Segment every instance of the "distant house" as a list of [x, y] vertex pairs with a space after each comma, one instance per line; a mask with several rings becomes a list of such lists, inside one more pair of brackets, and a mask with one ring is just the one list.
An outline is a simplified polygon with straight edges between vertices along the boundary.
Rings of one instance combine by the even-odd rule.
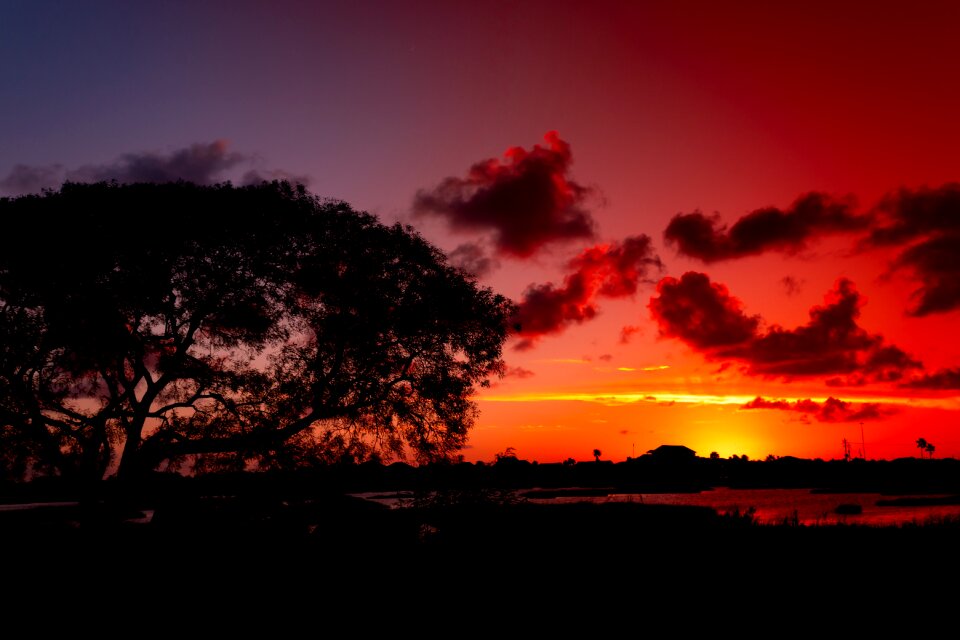
[[647, 451], [647, 454], [657, 461], [671, 463], [693, 461], [696, 457], [696, 452], [685, 446], [679, 445], [661, 445], [655, 449]]

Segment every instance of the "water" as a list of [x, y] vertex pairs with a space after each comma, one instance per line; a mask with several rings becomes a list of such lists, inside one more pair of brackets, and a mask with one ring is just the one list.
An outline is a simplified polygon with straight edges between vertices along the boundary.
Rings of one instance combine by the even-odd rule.
[[[878, 493], [815, 493], [810, 489], [736, 489], [720, 487], [698, 493], [611, 493], [605, 496], [588, 497], [580, 496], [565, 496], [549, 498], [528, 498], [529, 502], [539, 504], [559, 504], [579, 502], [626, 502], [651, 504], [707, 506], [721, 513], [745, 513], [752, 509], [755, 520], [763, 524], [797, 523], [807, 525], [819, 525], [840, 523], [885, 526], [919, 523], [947, 518], [960, 518], [960, 505], [877, 506], [877, 500], [889, 500], [891, 496]], [[370, 492], [353, 495], [393, 507], [399, 506], [403, 499], [413, 497], [410, 492]], [[43, 507], [64, 507], [77, 506], [78, 502], [48, 502], [38, 503], [0, 504], [0, 511], [22, 510]], [[839, 505], [858, 505], [863, 510], [860, 514], [843, 515], [836, 512]], [[150, 522], [154, 510], [145, 510], [142, 517], [130, 522]], [[946, 497], [953, 494], [915, 494], [910, 497]]]
[[[711, 507], [720, 513], [744, 512], [753, 508], [755, 520], [764, 524], [791, 522], [808, 525], [843, 523], [873, 525], [897, 525], [951, 517], [960, 517], [960, 505], [912, 506], [876, 506], [877, 501], [891, 498], [880, 493], [814, 493], [809, 489], [743, 489], [717, 488], [699, 493], [661, 494], [612, 494], [604, 498], [592, 499], [598, 502], [641, 502], [648, 504], [694, 505]], [[863, 511], [858, 514], [843, 515], [836, 512], [839, 505], [859, 505]]]
[[[821, 525], [842, 523], [887, 526], [915, 523], [922, 524], [928, 521], [946, 518], [960, 518], [960, 505], [908, 506], [877, 506], [876, 501], [892, 498], [881, 493], [815, 493], [810, 489], [734, 489], [721, 487], [697, 493], [612, 493], [606, 496], [592, 497], [571, 496], [548, 498], [529, 498], [530, 503], [545, 504], [558, 504], [578, 502], [630, 502], [648, 504], [689, 505], [710, 507], [721, 513], [746, 512], [752, 508], [755, 521], [765, 524], [796, 523], [807, 525]], [[391, 506], [398, 506], [403, 498], [411, 495], [403, 493], [381, 493], [355, 494]], [[863, 511], [859, 514], [843, 515], [835, 512], [839, 505], [859, 505]], [[940, 494], [917, 494], [910, 497], [947, 497]]]

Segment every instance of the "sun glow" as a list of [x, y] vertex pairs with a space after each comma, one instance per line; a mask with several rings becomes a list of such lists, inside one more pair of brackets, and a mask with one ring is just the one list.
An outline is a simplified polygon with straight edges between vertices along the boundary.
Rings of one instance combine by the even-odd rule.
[[[742, 406], [756, 399], [758, 394], [712, 394], [682, 393], [658, 390], [654, 391], [622, 392], [539, 392], [486, 395], [482, 399], [489, 402], [519, 402], [574, 401], [596, 403], [608, 406], [615, 406], [642, 402], [659, 403], [674, 403], [727, 406]], [[873, 403], [927, 408], [960, 409], [960, 397], [851, 396], [848, 400], [860, 403]], [[792, 403], [807, 400], [819, 403], [827, 401], [830, 396], [795, 395], [766, 398], [771, 401], [782, 401]]]

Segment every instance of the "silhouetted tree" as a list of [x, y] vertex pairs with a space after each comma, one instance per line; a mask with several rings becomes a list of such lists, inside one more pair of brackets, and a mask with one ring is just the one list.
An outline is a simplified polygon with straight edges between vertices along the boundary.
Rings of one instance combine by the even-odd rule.
[[935, 447], [933, 444], [928, 442], [925, 447], [925, 449], [926, 453], [927, 451], [928, 457], [932, 459], [934, 451], [935, 451]]
[[206, 465], [291, 464], [306, 460], [365, 459], [373, 451], [428, 460], [444, 457], [462, 446], [475, 417], [472, 389], [502, 371], [501, 351], [513, 305], [447, 263], [445, 256], [408, 226], [387, 226], [341, 202], [322, 200], [283, 181], [239, 188], [227, 184], [205, 187], [182, 182], [167, 184], [66, 184], [58, 191], [0, 201], [0, 423], [0, 461], [10, 473], [33, 471], [101, 478], [119, 452], [119, 477], [126, 478], [145, 470], [197, 460]]
[[714, 451], [709, 454], [709, 459], [713, 460], [717, 460], [720, 459], [719, 453], [715, 451]]
[[601, 450], [597, 449], [593, 449], [593, 456], [595, 457], [595, 461], [599, 462], [600, 458], [602, 454]]
[[920, 438], [916, 441], [916, 445], [920, 451], [920, 456], [922, 460], [928, 444], [924, 438]]

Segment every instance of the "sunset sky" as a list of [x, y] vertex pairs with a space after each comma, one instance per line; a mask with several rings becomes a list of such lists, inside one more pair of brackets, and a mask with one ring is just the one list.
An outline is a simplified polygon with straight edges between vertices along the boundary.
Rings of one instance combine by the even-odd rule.
[[960, 51], [960, 2], [792, 2], [415, 2], [172, 1], [165, 2], [2, 0], [0, 33], [0, 195], [19, 195], [74, 180], [304, 181], [312, 192], [414, 227], [481, 281], [519, 303], [521, 329], [504, 348], [508, 375], [478, 394], [480, 413], [464, 458], [488, 461], [509, 447], [528, 461], [591, 460], [593, 448], [617, 462], [664, 444], [685, 444], [699, 454], [841, 458], [846, 437], [853, 455], [877, 459], [917, 456], [920, 436], [936, 446], [935, 457], [960, 457]]

